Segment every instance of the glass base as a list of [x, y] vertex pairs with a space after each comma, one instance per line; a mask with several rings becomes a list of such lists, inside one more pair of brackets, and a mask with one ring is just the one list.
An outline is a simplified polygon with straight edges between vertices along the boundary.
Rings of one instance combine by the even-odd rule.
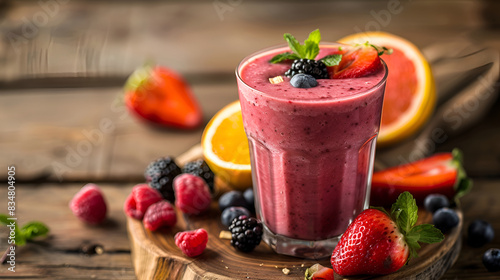
[[330, 257], [334, 249], [340, 240], [341, 235], [329, 239], [323, 240], [312, 241], [296, 239], [273, 233], [266, 225], [263, 225], [264, 230], [262, 239], [277, 253], [307, 259], [320, 259]]

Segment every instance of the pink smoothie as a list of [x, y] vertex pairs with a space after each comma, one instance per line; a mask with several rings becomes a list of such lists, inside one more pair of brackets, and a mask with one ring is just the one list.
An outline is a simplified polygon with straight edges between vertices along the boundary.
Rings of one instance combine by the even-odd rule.
[[[257, 215], [273, 233], [296, 239], [309, 240], [324, 240], [341, 235], [355, 216], [365, 208], [369, 191], [368, 182], [371, 172], [375, 141], [379, 128], [384, 89], [385, 68], [370, 76], [348, 79], [318, 79], [318, 87], [306, 89], [294, 88], [286, 77], [284, 82], [272, 85], [268, 79], [282, 74], [290, 67], [290, 63], [269, 64], [270, 57], [290, 50], [286, 47], [259, 53], [243, 61], [238, 68], [238, 85], [245, 129], [249, 139], [252, 161], [252, 171], [257, 202]], [[336, 46], [322, 45], [318, 58], [331, 54]]]

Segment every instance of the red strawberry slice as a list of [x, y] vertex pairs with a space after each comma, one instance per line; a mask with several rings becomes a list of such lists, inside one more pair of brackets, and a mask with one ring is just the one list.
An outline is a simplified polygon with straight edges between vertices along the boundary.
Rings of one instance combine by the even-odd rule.
[[171, 70], [164, 67], [157, 66], [155, 67], [146, 67], [136, 70], [128, 79], [125, 86], [125, 104], [130, 111], [141, 118], [156, 124], [171, 127], [183, 129], [192, 129], [198, 127], [202, 121], [202, 113], [197, 101], [191, 91], [188, 85], [180, 75]]
[[308, 280], [334, 280], [334, 271], [330, 268], [325, 267], [317, 263], [312, 266], [306, 270], [305, 275], [305, 279]]
[[408, 260], [410, 256], [417, 257], [416, 250], [421, 247], [418, 242], [431, 243], [441, 242], [444, 238], [442, 233], [432, 225], [424, 224], [415, 226], [418, 218], [417, 214], [418, 208], [415, 201], [409, 192], [403, 192], [392, 206], [390, 215], [383, 210], [373, 209], [364, 210], [352, 223], [345, 232], [332, 254], [331, 261], [333, 269], [336, 273], [343, 276], [362, 275], [380, 275], [392, 273], [400, 269]]
[[382, 64], [378, 52], [374, 47], [368, 46], [363, 45], [347, 52], [343, 54], [341, 62], [336, 66], [327, 67], [330, 77], [336, 79], [354, 78], [366, 76], [376, 72], [382, 67]]

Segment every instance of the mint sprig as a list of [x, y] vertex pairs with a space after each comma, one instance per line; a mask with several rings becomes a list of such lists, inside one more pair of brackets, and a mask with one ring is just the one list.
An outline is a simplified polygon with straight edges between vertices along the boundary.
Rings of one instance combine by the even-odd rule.
[[404, 236], [410, 250], [410, 256], [409, 258], [418, 256], [416, 251], [421, 247], [419, 243], [436, 243], [441, 242], [444, 238], [443, 233], [432, 225], [426, 224], [415, 226], [418, 218], [418, 208], [415, 200], [411, 194], [407, 191], [400, 194], [396, 202], [392, 205], [391, 212], [391, 217], [396, 223], [399, 229]]
[[15, 222], [14, 230], [15, 234], [14, 242], [16, 246], [22, 246], [26, 244], [26, 242], [30, 241], [37, 237], [47, 235], [50, 229], [44, 224], [40, 222], [36, 221], [29, 222], [24, 225], [19, 229], [16, 221], [9, 220], [8, 216], [4, 214], [0, 214], [0, 223], [6, 225], [11, 225], [12, 222]]
[[[314, 60], [320, 52], [319, 43], [321, 40], [321, 34], [318, 28], [310, 33], [307, 39], [306, 39], [302, 45], [294, 36], [289, 33], [285, 33], [284, 36], [285, 41], [288, 43], [291, 52], [287, 52], [276, 55], [268, 61], [271, 63], [278, 63], [287, 60], [305, 59], [309, 59]], [[338, 55], [334, 55], [326, 56], [320, 60], [327, 66], [331, 66], [338, 65], [343, 57], [339, 54]]]

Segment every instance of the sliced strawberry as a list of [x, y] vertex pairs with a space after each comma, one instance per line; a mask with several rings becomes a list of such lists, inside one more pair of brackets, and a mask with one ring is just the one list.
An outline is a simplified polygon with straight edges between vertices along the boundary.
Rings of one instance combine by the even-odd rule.
[[334, 273], [333, 269], [325, 267], [317, 263], [312, 266], [306, 270], [305, 275], [305, 279], [308, 280], [334, 280]]
[[446, 196], [450, 199], [461, 196], [468, 192], [472, 185], [471, 181], [467, 176], [462, 164], [461, 152], [456, 149], [451, 153], [441, 153], [410, 163], [390, 168], [374, 173], [372, 178], [371, 193], [371, 205], [388, 207], [402, 193], [406, 191], [410, 192], [414, 197], [418, 204], [422, 204], [425, 198], [431, 194], [442, 194]]
[[366, 76], [376, 72], [382, 67], [382, 64], [377, 50], [371, 46], [367, 46], [363, 45], [355, 48], [343, 54], [341, 62], [336, 66], [327, 67], [331, 78], [337, 79], [354, 78]]
[[129, 110], [138, 116], [148, 121], [158, 124], [166, 126], [184, 129], [190, 129], [195, 128], [201, 124], [202, 118], [201, 110], [187, 83], [182, 78], [182, 77], [173, 71], [163, 67], [158, 66], [154, 67], [146, 67], [136, 70], [128, 79], [125, 86], [125, 103]]
[[415, 201], [409, 192], [404, 192], [398, 198], [396, 203], [392, 206], [390, 215], [383, 210], [373, 209], [365, 210], [351, 223], [333, 252], [331, 259], [333, 270], [338, 274], [343, 276], [360, 275], [380, 275], [392, 273], [400, 269], [408, 260], [410, 256], [417, 257], [416, 250], [421, 247], [417, 242], [432, 243], [441, 242], [444, 238], [442, 233], [432, 225], [426, 224], [416, 226], [418, 208]]

